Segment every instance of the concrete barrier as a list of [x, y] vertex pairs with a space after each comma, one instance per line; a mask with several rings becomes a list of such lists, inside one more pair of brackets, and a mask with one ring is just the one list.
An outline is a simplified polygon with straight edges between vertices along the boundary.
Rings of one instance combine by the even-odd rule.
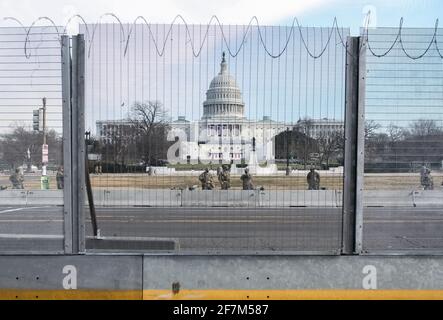
[[416, 191], [413, 191], [412, 194], [413, 205], [417, 207], [438, 207], [443, 208], [443, 190], [420, 190]]
[[142, 206], [165, 207], [272, 207], [340, 207], [342, 203], [342, 192], [334, 190], [320, 190], [316, 191], [302, 190], [271, 190], [267, 191], [251, 190], [195, 190], [191, 191], [187, 190], [147, 189], [106, 189], [94, 189], [94, 201], [97, 206]]
[[343, 190], [335, 190], [335, 194], [336, 204], [337, 207], [342, 207], [343, 205]]
[[215, 207], [219, 206], [226, 207], [256, 207], [258, 204], [258, 191], [253, 190], [249, 191], [239, 190], [198, 190], [188, 191], [182, 191], [182, 206], [187, 207]]
[[86, 237], [86, 246], [88, 251], [91, 252], [104, 250], [114, 252], [121, 252], [122, 250], [125, 252], [135, 252], [158, 251], [167, 251], [176, 252], [180, 250], [179, 240], [174, 238], [164, 238], [142, 237], [102, 237], [98, 238], [90, 237]]
[[27, 192], [27, 205], [53, 205], [62, 206], [64, 203], [63, 190], [31, 190]]
[[366, 207], [393, 207], [400, 206], [409, 207], [413, 206], [413, 192], [408, 190], [364, 190], [363, 205]]
[[[237, 190], [196, 190], [190, 191], [186, 190], [150, 189], [94, 188], [93, 192], [95, 205], [100, 206], [142, 206], [165, 207], [218, 207], [289, 207], [294, 206], [305, 207], [341, 207], [343, 194], [342, 190], [266, 190], [262, 191], [254, 190], [249, 191]], [[364, 207], [443, 207], [443, 190], [365, 190], [364, 195]], [[56, 205], [60, 206], [64, 204], [63, 190], [11, 190], [0, 190], [0, 205], [28, 206], [37, 205]]]
[[51, 205], [55, 206], [64, 204], [63, 190], [4, 190], [0, 192], [0, 205], [28, 206], [37, 205]]
[[25, 190], [4, 190], [0, 191], [0, 205], [13, 205], [26, 206], [27, 204], [27, 191]]
[[93, 191], [94, 199], [94, 203], [98, 206], [156, 206], [160, 207], [169, 206], [177, 207], [181, 206], [181, 190], [153, 189], [122, 189], [118, 188], [106, 189], [99, 189], [95, 188]]
[[273, 190], [266, 191], [260, 191], [259, 202], [259, 207], [337, 207], [336, 190]]

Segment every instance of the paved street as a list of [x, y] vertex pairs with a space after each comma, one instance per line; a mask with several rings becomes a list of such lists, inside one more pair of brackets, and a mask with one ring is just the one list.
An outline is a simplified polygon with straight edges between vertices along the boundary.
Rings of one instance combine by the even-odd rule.
[[[227, 251], [297, 251], [336, 252], [340, 245], [341, 221], [341, 209], [337, 208], [180, 208], [111, 207], [97, 209], [99, 227], [103, 236], [120, 237], [145, 237], [177, 239], [182, 251], [222, 252]], [[369, 253], [378, 250], [426, 250], [443, 249], [443, 211], [433, 208], [388, 208], [366, 208], [364, 230], [364, 247]], [[1, 206], [0, 211], [0, 251], [19, 251], [23, 250], [36, 252], [59, 251], [63, 249], [63, 230], [62, 207], [9, 207]], [[87, 219], [87, 234], [91, 235], [90, 219]]]

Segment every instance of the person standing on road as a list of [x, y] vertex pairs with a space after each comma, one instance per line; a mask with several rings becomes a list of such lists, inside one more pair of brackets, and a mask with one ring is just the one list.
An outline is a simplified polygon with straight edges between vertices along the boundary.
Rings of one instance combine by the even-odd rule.
[[57, 185], [57, 189], [64, 189], [64, 172], [63, 167], [60, 166], [57, 171], [56, 176]]
[[20, 169], [16, 169], [14, 174], [11, 175], [9, 179], [11, 181], [13, 190], [14, 189], [24, 189], [24, 184], [23, 186], [24, 181], [24, 177], [22, 173], [21, 174]]
[[247, 168], [246, 167], [245, 172], [241, 177], [240, 179], [242, 180], [243, 184], [243, 190], [253, 190], [254, 188], [254, 186], [252, 180], [252, 176], [249, 172], [249, 169]]
[[227, 165], [223, 165], [222, 167], [222, 171], [220, 172], [219, 179], [222, 191], [223, 190], [227, 190], [231, 187], [230, 182], [230, 177], [229, 166]]
[[308, 190], [319, 190], [320, 188], [320, 176], [318, 172], [316, 172], [314, 168], [311, 168], [310, 171], [307, 176]]
[[431, 174], [431, 170], [425, 166], [424, 165], [421, 169], [420, 174], [420, 179], [421, 185], [424, 189], [425, 190], [433, 190], [433, 180]]
[[209, 168], [206, 168], [204, 172], [199, 176], [199, 181], [201, 182], [203, 191], [204, 190], [210, 190], [214, 189], [213, 178], [210, 172], [209, 173]]
[[223, 170], [222, 167], [217, 167], [217, 177], [219, 182], [221, 186], [223, 185], [222, 178], [222, 174]]

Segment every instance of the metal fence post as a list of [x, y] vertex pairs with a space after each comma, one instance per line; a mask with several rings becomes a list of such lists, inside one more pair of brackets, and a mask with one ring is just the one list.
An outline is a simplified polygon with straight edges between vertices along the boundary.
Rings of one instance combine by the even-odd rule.
[[71, 157], [72, 153], [72, 138], [71, 97], [71, 68], [70, 40], [69, 36], [62, 36], [61, 58], [62, 68], [62, 94], [63, 116], [63, 159], [64, 181], [64, 188], [63, 192], [64, 198], [64, 221], [64, 250], [66, 254], [70, 254], [74, 253], [73, 248], [73, 220], [72, 195], [73, 197], [72, 186], [73, 179], [72, 170], [72, 161]]
[[358, 87], [359, 41], [359, 37], [348, 37], [346, 45], [347, 50], [346, 57], [346, 77], [345, 94], [346, 98], [345, 111], [345, 141], [344, 164], [344, 182], [343, 205], [342, 238], [342, 245], [341, 254], [353, 254], [355, 250], [356, 195], [357, 157], [358, 99]]
[[348, 37], [347, 42], [346, 85], [345, 135], [345, 162], [343, 211], [342, 254], [361, 254], [363, 250], [363, 210], [364, 168], [365, 114], [365, 90], [366, 68], [366, 44], [363, 37]]
[[365, 145], [365, 111], [366, 89], [366, 50], [367, 42], [365, 36], [361, 36], [360, 39], [359, 49], [358, 80], [358, 124], [357, 141], [356, 184], [356, 215], [355, 232], [356, 236], [355, 241], [355, 252], [359, 254], [363, 252], [363, 215], [364, 183], [364, 167]]
[[72, 36], [72, 168], [74, 180], [73, 194], [74, 192], [73, 205], [73, 236], [74, 252], [85, 252], [85, 229], [84, 216], [85, 170], [85, 166], [84, 109], [84, 92], [85, 48], [83, 35]]
[[86, 233], [85, 226], [85, 165], [86, 167], [85, 159], [86, 155], [85, 132], [85, 117], [84, 113], [85, 107], [85, 46], [84, 35], [80, 34], [76, 37], [77, 41], [76, 56], [76, 68], [77, 70], [76, 75], [77, 97], [77, 137], [78, 155], [77, 153], [78, 161], [78, 198], [79, 204], [78, 208], [79, 248], [79, 252], [84, 252], [85, 250]]

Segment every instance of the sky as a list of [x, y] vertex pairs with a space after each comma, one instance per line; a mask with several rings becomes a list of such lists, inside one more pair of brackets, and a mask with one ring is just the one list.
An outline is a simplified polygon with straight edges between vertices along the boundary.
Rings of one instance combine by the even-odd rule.
[[[388, 1], [322, 0], [299, 1], [295, 0], [254, 1], [246, 0], [228, 0], [206, 1], [194, 0], [180, 1], [176, 0], [148, 1], [86, 0], [67, 1], [38, 0], [38, 6], [35, 0], [0, 0], [0, 27], [16, 27], [17, 23], [6, 17], [14, 17], [27, 27], [40, 17], [49, 17], [58, 25], [65, 25], [74, 14], [80, 14], [87, 23], [116, 23], [116, 18], [102, 15], [106, 13], [115, 13], [122, 23], [131, 24], [137, 16], [142, 15], [151, 23], [169, 24], [178, 13], [190, 24], [207, 24], [212, 16], [216, 14], [222, 24], [247, 25], [253, 15], [257, 17], [261, 25], [291, 26], [295, 16], [303, 27], [331, 27], [335, 16], [339, 25], [350, 29], [351, 34], [357, 35], [360, 27], [364, 25], [367, 11], [371, 12], [370, 27], [397, 27], [402, 16], [406, 27], [434, 28], [435, 21], [443, 11], [443, 2], [432, 0], [392, 0]], [[257, 64], [250, 63], [250, 68], [239, 60], [229, 58], [230, 69], [243, 91], [247, 106], [247, 117], [257, 119], [267, 115], [276, 120], [295, 121], [309, 113], [311, 117], [343, 119], [343, 77], [339, 71], [343, 61], [338, 54], [338, 61], [330, 50], [321, 61], [304, 63], [306, 53], [300, 51], [303, 60], [298, 61], [298, 55], [290, 52], [299, 49], [290, 46], [288, 63], [285, 55], [275, 61], [273, 71], [270, 59], [266, 62], [262, 51]], [[90, 107], [97, 110], [107, 104], [120, 111], [111, 113], [100, 112], [90, 118], [90, 129], [94, 130], [94, 124], [96, 120], [122, 117], [120, 105], [128, 107], [144, 93], [149, 94], [149, 81], [154, 74], [140, 78], [139, 73], [146, 74], [150, 62], [134, 63], [132, 53], [123, 59], [123, 71], [127, 76], [114, 87], [109, 85], [109, 75], [119, 78], [119, 63], [112, 60], [115, 51], [104, 50], [100, 53], [94, 50], [94, 55], [101, 62], [91, 77], [96, 85], [102, 85], [101, 94], [92, 94]], [[182, 84], [197, 83], [190, 80], [191, 60], [176, 62], [166, 61], [166, 70], [155, 75], [156, 87], [167, 94], [160, 94], [164, 104], [170, 106], [172, 118], [182, 115], [194, 120], [199, 118], [204, 94], [212, 78], [218, 71], [220, 51], [225, 50], [223, 46], [215, 47], [211, 47], [205, 53], [211, 57], [201, 72], [203, 77], [195, 91], [195, 95], [188, 98], [175, 93]], [[59, 81], [54, 81], [49, 77], [60, 72], [54, 69], [51, 74], [45, 71], [40, 84], [31, 79], [27, 84], [36, 94], [15, 108], [17, 113], [29, 115], [32, 108], [40, 102], [41, 91], [47, 83], [53, 83], [52, 92], [45, 92], [52, 100], [50, 120], [61, 129]], [[35, 76], [37, 68], [40, 73], [45, 65], [58, 63], [57, 58], [35, 57], [23, 61], [35, 64], [29, 67]], [[301, 97], [299, 104], [310, 107], [305, 112], [292, 102], [292, 88], [281, 86], [285, 82], [289, 84], [295, 83], [295, 94]], [[6, 115], [0, 110], [6, 123], [0, 123], [0, 129], [9, 127], [10, 118], [22, 118], [7, 111]], [[330, 83], [326, 75], [332, 76], [331, 81], [338, 81], [337, 89], [341, 94], [334, 91], [324, 92]], [[69, 26], [70, 33], [75, 33], [80, 19], [74, 19]], [[127, 60], [129, 66], [137, 66], [133, 74], [124, 69]], [[302, 74], [302, 79], [290, 80], [293, 72]], [[5, 106], [11, 104], [4, 92], [1, 101]], [[144, 90], [130, 84], [133, 80], [139, 84], [144, 81]], [[277, 44], [278, 32], [268, 37], [268, 46], [273, 38]], [[386, 117], [377, 108], [374, 112], [374, 117]], [[0, 84], [11, 86], [7, 77], [3, 77]], [[148, 54], [148, 42], [144, 46], [138, 45], [138, 53], [141, 47], [145, 48], [144, 54]], [[48, 25], [48, 21], [40, 20], [36, 26]], [[379, 96], [379, 90], [375, 87], [371, 94]], [[103, 34], [100, 40], [103, 46], [107, 35]], [[189, 67], [187, 75], [183, 75], [185, 64]], [[171, 76], [163, 81], [162, 72]], [[258, 78], [265, 80], [259, 85], [255, 86]], [[394, 96], [396, 103], [397, 112], [400, 99]], [[267, 68], [265, 78], [261, 74], [263, 68]], [[14, 54], [22, 52], [20, 44]], [[312, 35], [307, 46], [313, 46]], [[415, 90], [428, 90], [415, 85]], [[292, 70], [286, 79], [285, 70]], [[117, 29], [111, 38], [115, 38], [119, 33]], [[291, 64], [291, 56], [296, 56], [295, 62]], [[248, 82], [250, 72], [255, 78]], [[245, 52], [248, 61], [248, 45]], [[195, 77], [200, 74], [195, 68]], [[237, 41], [231, 33], [233, 43]], [[8, 57], [1, 57], [9, 63]], [[440, 101], [440, 95], [433, 100]], [[332, 69], [332, 59], [336, 65]], [[177, 78], [177, 82], [168, 80]], [[277, 85], [281, 90], [273, 89]], [[17, 93], [8, 93], [11, 97]], [[259, 70], [256, 74], [255, 65]], [[384, 70], [382, 76], [387, 76]], [[244, 53], [238, 57], [243, 58]]]
[[[115, 24], [106, 24], [97, 29], [91, 51], [86, 60], [86, 100], [87, 128], [93, 131], [96, 120], [115, 120], [124, 118], [134, 103], [144, 101], [159, 101], [172, 119], [176, 120], [180, 116], [185, 116], [189, 120], [198, 120], [202, 117], [203, 105], [211, 80], [219, 73], [222, 52], [230, 52], [223, 39], [224, 35], [232, 53], [239, 52], [235, 57], [227, 54], [228, 69], [241, 91], [245, 107], [245, 115], [248, 120], [261, 120], [265, 115], [278, 122], [294, 123], [303, 118], [328, 119], [343, 120], [345, 50], [339, 41], [339, 34], [326, 28], [301, 28], [309, 50], [319, 55], [321, 48], [327, 48], [319, 59], [311, 59], [303, 45], [298, 32], [291, 33], [291, 27], [262, 27], [263, 40], [267, 50], [275, 54], [282, 52], [280, 58], [271, 58], [265, 51], [263, 43], [259, 40], [257, 28], [253, 27], [248, 34], [244, 26], [223, 26], [223, 35], [217, 24], [210, 27], [195, 25], [189, 27], [191, 37], [197, 49], [203, 43], [201, 52], [196, 58], [192, 54], [192, 48], [188, 40], [185, 28], [175, 25], [169, 33], [169, 25], [162, 24], [153, 26], [153, 33], [161, 50], [167, 34], [166, 46], [163, 55], [158, 55], [145, 25], [139, 25], [132, 35], [126, 55], [122, 55], [119, 42], [120, 30]], [[340, 31], [345, 38], [349, 30], [344, 29]], [[204, 41], [206, 29], [209, 35]], [[332, 40], [327, 44], [329, 33]], [[247, 33], [243, 46], [242, 38]], [[290, 39], [285, 50], [286, 39]], [[89, 43], [87, 35], [85, 43]]]
[[[12, 16], [20, 20], [23, 24], [28, 25], [39, 17], [48, 16], [57, 24], [65, 24], [69, 18], [75, 14], [81, 14], [88, 23], [99, 21], [102, 14], [110, 12], [117, 14], [122, 22], [131, 23], [137, 16], [142, 15], [149, 21], [153, 23], [169, 23], [177, 14], [181, 14], [189, 23], [207, 23], [212, 15], [217, 15], [223, 24], [247, 24], [252, 16], [257, 16], [260, 22], [264, 24], [275, 24], [290, 25], [296, 15], [302, 25], [311, 26], [328, 27], [332, 22], [334, 17], [338, 18], [339, 24], [351, 28], [351, 32], [356, 33], [363, 24], [365, 13], [370, 9], [373, 15], [372, 20], [372, 26], [397, 26], [401, 16], [405, 21], [405, 26], [416, 27], [433, 27], [436, 18], [441, 18], [443, 11], [443, 2], [439, 0], [373, 0], [369, 1], [347, 0], [231, 0], [164, 0], [160, 1], [146, 0], [69, 0], [39, 0], [37, 5], [35, 0], [0, 0], [0, 18]], [[0, 25], [14, 24], [12, 21], [1, 21]], [[103, 21], [112, 21], [112, 18], [104, 17]]]

